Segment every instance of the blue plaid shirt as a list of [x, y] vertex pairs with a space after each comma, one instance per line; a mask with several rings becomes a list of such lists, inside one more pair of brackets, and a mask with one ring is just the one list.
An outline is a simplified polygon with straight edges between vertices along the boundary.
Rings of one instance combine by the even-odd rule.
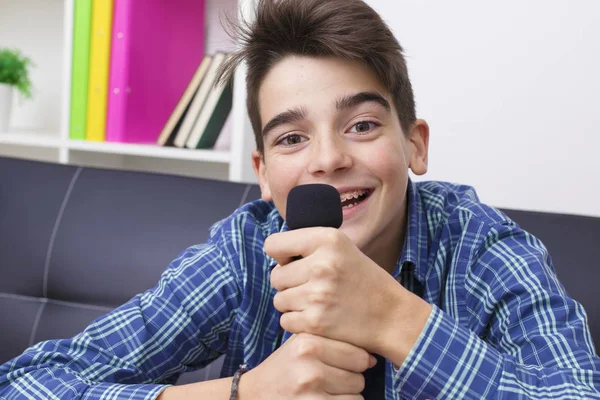
[[[584, 308], [566, 294], [555, 274], [551, 260], [542, 243], [495, 209], [480, 203], [471, 187], [439, 182], [409, 183], [408, 231], [403, 251], [393, 274], [401, 284], [433, 305], [433, 310], [418, 341], [402, 365], [397, 368], [386, 362], [386, 399], [417, 398], [477, 399], [486, 398], [600, 398], [600, 360], [595, 354]], [[269, 273], [273, 260], [263, 252], [265, 237], [288, 228], [271, 202], [255, 201], [242, 207], [230, 216], [212, 226], [209, 242], [185, 249], [167, 268], [157, 285], [97, 320], [74, 338], [42, 342], [0, 367], [0, 398], [89, 399], [153, 399], [181, 373], [205, 366], [222, 354], [226, 354], [222, 376], [231, 376], [240, 364], [258, 365], [278, 347], [279, 315], [272, 302], [275, 291], [269, 283]]]

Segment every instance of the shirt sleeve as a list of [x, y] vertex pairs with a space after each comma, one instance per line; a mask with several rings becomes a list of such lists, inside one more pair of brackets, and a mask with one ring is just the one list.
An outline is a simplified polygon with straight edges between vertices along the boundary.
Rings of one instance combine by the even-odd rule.
[[226, 351], [228, 334], [240, 299], [240, 290], [232, 272], [216, 245], [206, 244], [187, 248], [173, 260], [154, 287], [137, 295], [121, 306], [92, 322], [84, 331], [72, 338], [41, 342], [0, 367], [0, 398], [71, 399], [154, 399], [169, 385], [173, 384], [181, 373], [203, 367]]
[[468, 316], [461, 323], [435, 305], [417, 342], [394, 376], [395, 388], [407, 398], [466, 399], [533, 399], [600, 398], [600, 361], [596, 354], [583, 307], [567, 295], [557, 278], [548, 253], [540, 241], [515, 225], [507, 223], [489, 228], [489, 232], [480, 236], [479, 250], [464, 275], [464, 301]]

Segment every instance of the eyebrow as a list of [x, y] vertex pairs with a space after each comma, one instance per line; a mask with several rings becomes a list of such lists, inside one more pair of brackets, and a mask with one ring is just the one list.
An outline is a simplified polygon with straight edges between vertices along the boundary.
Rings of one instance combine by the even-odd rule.
[[377, 103], [384, 108], [390, 113], [391, 109], [389, 102], [380, 94], [376, 92], [362, 92], [352, 95], [348, 95], [343, 97], [336, 102], [336, 110], [341, 111], [348, 109], [353, 108], [363, 103], [368, 102], [373, 102]]
[[[388, 112], [392, 111], [389, 102], [380, 94], [376, 92], [361, 92], [356, 94], [344, 96], [336, 101], [336, 110], [341, 111], [346, 110], [367, 102], [374, 102], [384, 108]], [[301, 120], [306, 119], [308, 113], [305, 107], [300, 107], [288, 110], [277, 115], [266, 124], [262, 131], [262, 136], [265, 137], [271, 130], [280, 125], [291, 123]]]
[[288, 110], [279, 114], [269, 121], [265, 126], [262, 131], [262, 136], [265, 137], [271, 130], [280, 125], [291, 123], [301, 120], [306, 119], [307, 111], [304, 107], [294, 108], [295, 109]]

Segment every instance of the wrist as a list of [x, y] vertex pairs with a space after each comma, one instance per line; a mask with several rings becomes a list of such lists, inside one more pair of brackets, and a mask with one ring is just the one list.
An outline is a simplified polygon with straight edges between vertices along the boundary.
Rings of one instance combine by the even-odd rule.
[[259, 398], [256, 393], [253, 383], [253, 371], [248, 371], [241, 376], [238, 383], [237, 398], [239, 400], [249, 400]]
[[428, 303], [414, 294], [403, 288], [401, 293], [395, 299], [394, 306], [389, 308], [390, 310], [381, 339], [380, 349], [382, 349], [380, 354], [398, 366], [402, 364], [418, 340], [428, 320], [432, 310], [432, 306]]

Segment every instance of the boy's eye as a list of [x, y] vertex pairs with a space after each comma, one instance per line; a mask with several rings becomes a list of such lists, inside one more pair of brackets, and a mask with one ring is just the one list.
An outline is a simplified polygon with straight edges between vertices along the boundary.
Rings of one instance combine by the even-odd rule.
[[356, 123], [350, 130], [350, 132], [355, 133], [362, 133], [367, 132], [374, 128], [377, 125], [373, 122], [367, 121], [363, 121]]
[[293, 146], [301, 143], [307, 139], [297, 134], [289, 134], [281, 139], [276, 143], [277, 145], [281, 144], [285, 146]]

